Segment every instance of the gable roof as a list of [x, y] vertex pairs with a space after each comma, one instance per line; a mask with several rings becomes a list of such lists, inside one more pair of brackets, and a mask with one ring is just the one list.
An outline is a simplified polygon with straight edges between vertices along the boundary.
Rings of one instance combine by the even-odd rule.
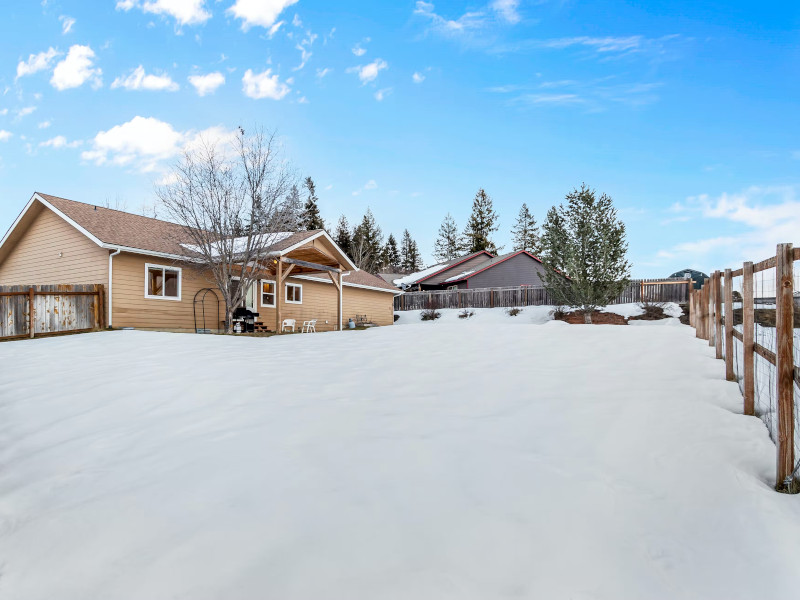
[[[120, 248], [125, 251], [177, 259], [186, 259], [185, 246], [191, 246], [192, 242], [188, 227], [170, 222], [36, 192], [22, 212], [0, 242], [0, 250], [33, 204], [38, 202], [53, 211], [99, 246], [111, 249]], [[351, 269], [358, 269], [324, 229], [294, 232], [277, 236], [277, 240], [267, 248], [271, 252], [286, 253], [320, 236], [324, 236], [348, 262]]]
[[[388, 292], [398, 295], [402, 293], [398, 288], [382, 279], [382, 278], [362, 270], [350, 271], [342, 274], [342, 281], [345, 286], [362, 288]], [[296, 275], [295, 278], [317, 280], [322, 282], [333, 283], [327, 275], [313, 274]]]
[[526, 255], [539, 263], [543, 262], [537, 257], [525, 250], [521, 250], [494, 257], [493, 257], [477, 265], [472, 269], [467, 270], [445, 279], [444, 283], [451, 283], [466, 280], [482, 272], [519, 255]]
[[493, 258], [493, 255], [484, 250], [434, 265], [423, 270], [394, 280], [395, 285], [401, 286], [406, 285], [413, 285], [426, 281], [429, 283], [440, 283], [444, 278], [439, 276], [444, 275], [446, 271], [455, 268], [460, 265], [481, 255], [486, 255], [487, 258]]

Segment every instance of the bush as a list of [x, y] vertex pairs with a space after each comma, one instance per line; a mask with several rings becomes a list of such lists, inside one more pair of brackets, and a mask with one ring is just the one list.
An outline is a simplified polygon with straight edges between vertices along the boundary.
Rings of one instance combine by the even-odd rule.
[[468, 309], [464, 309], [458, 314], [458, 318], [461, 319], [468, 319], [475, 315], [474, 311]]
[[424, 309], [421, 313], [420, 317], [422, 321], [432, 321], [441, 317], [441, 313], [434, 308], [427, 308], [429, 309]]
[[523, 309], [515, 307], [506, 310], [507, 314], [512, 317], [516, 316], [522, 312], [523, 312]]
[[563, 306], [558, 306], [550, 312], [550, 316], [555, 320], [565, 320], [568, 313], [565, 311]]

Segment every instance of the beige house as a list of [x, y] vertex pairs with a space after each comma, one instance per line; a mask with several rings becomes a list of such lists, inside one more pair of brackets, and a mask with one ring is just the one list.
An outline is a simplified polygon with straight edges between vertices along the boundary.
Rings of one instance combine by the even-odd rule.
[[[198, 328], [217, 330], [223, 325], [217, 320], [217, 298], [219, 302], [219, 319], [224, 319], [224, 303], [210, 278], [188, 260], [181, 243], [191, 243], [182, 225], [39, 193], [35, 193], [0, 242], [0, 285], [79, 284], [104, 284], [108, 326], [178, 331], [193, 331]], [[259, 315], [256, 319], [263, 329], [278, 330], [284, 319], [295, 319], [299, 327], [302, 321], [316, 319], [316, 331], [334, 330], [359, 315], [378, 325], [393, 324], [393, 299], [398, 290], [380, 278], [359, 270], [324, 230], [280, 234], [269, 249], [272, 271], [247, 293], [246, 307]], [[197, 322], [195, 314], [205, 315], [205, 324]]]

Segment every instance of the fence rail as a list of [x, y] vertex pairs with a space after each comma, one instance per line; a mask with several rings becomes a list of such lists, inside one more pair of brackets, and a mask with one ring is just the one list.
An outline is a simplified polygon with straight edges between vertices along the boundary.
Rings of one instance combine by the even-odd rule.
[[726, 380], [738, 382], [743, 395], [743, 411], [745, 415], [757, 415], [764, 421], [776, 446], [776, 490], [800, 492], [798, 452], [800, 445], [800, 316], [800, 297], [794, 293], [800, 286], [800, 248], [793, 248], [792, 244], [779, 244], [775, 256], [756, 263], [746, 261], [741, 269], [714, 271], [701, 288], [692, 292], [689, 304], [691, 325], [695, 328], [697, 338], [708, 340], [718, 359], [724, 359]]
[[67, 285], [0, 286], [0, 340], [28, 337], [32, 338], [38, 335], [80, 331], [88, 331], [105, 327], [104, 288], [102, 284]]
[[[552, 305], [554, 302], [547, 289], [541, 286], [520, 286], [477, 289], [462, 289], [407, 292], [396, 297], [394, 307], [395, 311], [420, 310], [428, 307], [457, 309], [466, 308], [505, 308], [544, 305]], [[683, 279], [647, 279], [631, 281], [622, 293], [611, 304], [631, 303], [640, 302], [644, 300], [664, 302], [684, 302], [688, 300], [688, 289], [691, 285], [691, 280]]]

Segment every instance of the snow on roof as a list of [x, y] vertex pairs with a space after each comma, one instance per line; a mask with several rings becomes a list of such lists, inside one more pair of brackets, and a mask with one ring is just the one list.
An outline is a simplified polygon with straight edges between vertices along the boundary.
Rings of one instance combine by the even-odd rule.
[[421, 271], [407, 275], [403, 277], [392, 280], [395, 286], [411, 285], [424, 278], [436, 273], [447, 265], [447, 263], [439, 263]]
[[[253, 235], [253, 247], [261, 246], [262, 249], [272, 246], [294, 234], [293, 232], [275, 232], [275, 233], [260, 234], [260, 240], [258, 235]], [[247, 250], [248, 236], [243, 236], [232, 239], [234, 255]], [[197, 245], [181, 243], [181, 246], [190, 251], [200, 253], [200, 249]], [[220, 251], [218, 249], [215, 255], [219, 255]]]
[[456, 281], [469, 275], [475, 272], [475, 269], [470, 269], [472, 270], [467, 270], [449, 278], [445, 279], [445, 283], [449, 282]]

